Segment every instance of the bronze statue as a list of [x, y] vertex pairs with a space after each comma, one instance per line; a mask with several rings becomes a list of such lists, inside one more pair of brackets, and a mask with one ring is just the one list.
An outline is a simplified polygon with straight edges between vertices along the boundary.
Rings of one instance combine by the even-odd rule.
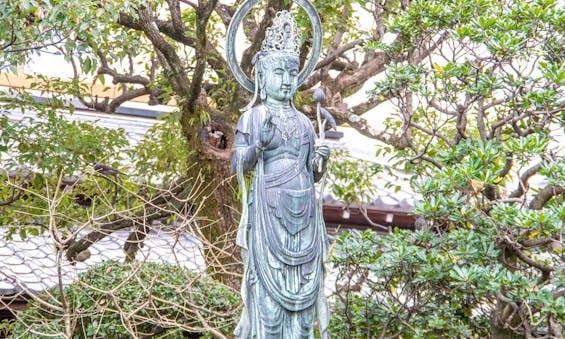
[[[299, 55], [301, 34], [292, 15], [285, 10], [277, 13], [272, 26], [267, 31], [261, 49], [254, 58], [255, 80], [254, 86], [246, 86], [254, 89], [255, 96], [240, 118], [236, 130], [236, 142], [233, 166], [237, 174], [243, 194], [243, 209], [236, 243], [241, 247], [244, 264], [244, 276], [242, 286], [244, 309], [235, 334], [237, 338], [313, 338], [315, 317], [322, 337], [327, 338], [328, 312], [327, 303], [324, 293], [324, 261], [327, 255], [327, 237], [320, 203], [316, 196], [315, 183], [323, 176], [330, 153], [329, 147], [322, 145], [316, 147], [316, 136], [312, 122], [294, 107], [293, 98], [298, 86], [306, 77], [299, 69]], [[243, 175], [250, 170], [254, 171], [249, 193]], [[233, 42], [228, 33], [228, 54], [233, 52]], [[258, 96], [261, 103], [254, 106]]]

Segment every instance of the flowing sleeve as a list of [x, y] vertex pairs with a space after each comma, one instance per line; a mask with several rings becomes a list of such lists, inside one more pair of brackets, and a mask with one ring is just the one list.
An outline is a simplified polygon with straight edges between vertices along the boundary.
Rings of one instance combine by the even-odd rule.
[[249, 223], [249, 194], [244, 174], [257, 164], [258, 156], [255, 150], [255, 143], [258, 137], [260, 123], [262, 123], [264, 117], [264, 113], [261, 107], [255, 107], [244, 112], [239, 119], [236, 129], [236, 136], [235, 149], [232, 161], [232, 169], [236, 172], [242, 197], [242, 214], [237, 235], [236, 244], [243, 249], [247, 250], [247, 230]]
[[236, 173], [242, 198], [242, 211], [236, 239], [236, 244], [242, 249], [247, 250], [247, 229], [249, 222], [248, 200], [247, 183], [246, 185], [244, 174], [249, 167], [252, 159], [246, 159], [249, 147], [254, 144], [251, 143], [252, 135], [250, 127], [250, 111], [245, 111], [240, 117], [236, 129], [236, 140], [235, 149], [232, 161], [232, 168]]

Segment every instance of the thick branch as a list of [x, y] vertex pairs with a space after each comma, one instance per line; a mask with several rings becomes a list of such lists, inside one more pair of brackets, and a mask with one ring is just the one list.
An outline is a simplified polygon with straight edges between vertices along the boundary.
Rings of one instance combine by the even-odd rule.
[[349, 90], [352, 88], [356, 88], [360, 86], [373, 76], [383, 71], [384, 71], [385, 67], [391, 60], [387, 54], [383, 52], [378, 52], [380, 53], [375, 53], [374, 57], [355, 72], [351, 74], [344, 72], [340, 73], [335, 80], [335, 88], [341, 89], [342, 92]]
[[317, 64], [316, 69], [319, 69], [329, 65], [330, 64], [338, 58], [344, 53], [358, 46], [364, 45], [365, 41], [364, 39], [358, 39], [354, 41], [352, 41], [338, 48], [333, 50], [322, 60]]
[[66, 256], [69, 261], [74, 261], [77, 255], [91, 246], [91, 245], [118, 230], [131, 227], [137, 224], [147, 223], [170, 216], [173, 212], [164, 210], [161, 210], [150, 213], [143, 212], [133, 217], [127, 218], [122, 218], [109, 222], [105, 223], [97, 230], [91, 232], [77, 241], [71, 244], [67, 250]]
[[519, 258], [524, 262], [530, 266], [535, 268], [541, 271], [542, 275], [538, 282], [539, 283], [546, 281], [550, 278], [550, 274], [554, 271], [554, 267], [546, 266], [534, 260], [528, 256], [520, 249], [517, 246], [511, 245], [518, 258]]
[[498, 177], [503, 178], [509, 173], [513, 165], [513, 157], [512, 153], [507, 153], [506, 155], [506, 159], [505, 164], [503, 168], [498, 174]]
[[408, 141], [402, 136], [395, 135], [390, 133], [386, 131], [380, 131], [376, 130], [369, 124], [367, 120], [360, 116], [347, 111], [335, 109], [333, 112], [336, 119], [341, 121], [346, 122], [360, 133], [366, 136], [380, 141], [393, 146], [398, 149], [405, 149], [408, 145]]
[[529, 186], [528, 182], [529, 178], [536, 174], [539, 170], [541, 164], [537, 164], [527, 170], [521, 175], [520, 180], [518, 184], [518, 186], [515, 191], [512, 192], [509, 196], [509, 198], [517, 198], [521, 197]]
[[188, 94], [187, 103], [187, 107], [191, 113], [196, 112], [196, 102], [201, 93], [203, 76], [206, 68], [207, 57], [206, 50], [207, 43], [206, 28], [208, 21], [217, 2], [217, 0], [211, 0], [208, 2], [200, 1], [198, 10], [197, 11], [198, 14], [196, 22], [196, 39], [195, 54], [196, 64]]
[[534, 210], [538, 210], [542, 209], [547, 201], [556, 196], [561, 195], [565, 195], [565, 187], [559, 186], [548, 185], [539, 191], [538, 193], [530, 203], [529, 208]]
[[226, 5], [219, 2], [216, 6], [215, 10], [218, 15], [219, 16], [226, 27], [228, 26], [235, 12], [233, 6]]
[[132, 75], [122, 74], [109, 67], [108, 61], [102, 51], [98, 49], [97, 51], [97, 55], [101, 64], [97, 74], [103, 74], [110, 75], [114, 84], [123, 83], [131, 83], [140, 84], [146, 86], [151, 82], [148, 78], [138, 75]]
[[181, 17], [180, 2], [177, 0], [167, 0], [167, 2], [169, 9], [171, 17], [171, 21], [173, 28], [177, 34], [185, 35], [186, 27], [183, 22]]
[[252, 66], [251, 61], [254, 55], [258, 52], [263, 40], [264, 40], [267, 27], [269, 27], [272, 23], [272, 19], [275, 13], [272, 9], [279, 9], [284, 7], [284, 1], [278, 0], [269, 0], [265, 6], [266, 12], [265, 16], [263, 17], [256, 30], [250, 45], [243, 53], [241, 61], [241, 67], [244, 72], [248, 74], [251, 72]]
[[488, 135], [486, 130], [485, 117], [486, 110], [484, 106], [484, 98], [480, 97], [477, 103], [478, 107], [477, 112], [477, 127], [479, 131], [480, 136], [482, 140], [486, 140], [488, 139]]
[[139, 25], [153, 45], [162, 55], [167, 62], [172, 74], [170, 74], [171, 83], [176, 93], [183, 98], [187, 98], [189, 94], [189, 80], [182, 67], [183, 64], [174, 47], [161, 36], [157, 26], [155, 26], [150, 8], [149, 7], [144, 10], [140, 11], [140, 17], [138, 21]]
[[511, 251], [514, 254], [522, 261], [531, 267], [538, 269], [542, 274], [541, 278], [539, 279], [539, 283], [546, 281], [550, 278], [550, 274], [555, 270], [553, 267], [545, 265], [541, 263], [536, 261], [528, 256], [522, 249], [522, 247], [520, 243], [513, 241], [506, 237], [501, 240], [505, 245], [507, 250]]
[[437, 101], [432, 99], [428, 101], [429, 105], [441, 113], [451, 116], [456, 116], [456, 112], [440, 106], [438, 102]]
[[159, 90], [151, 90], [150, 88], [144, 87], [145, 88], [140, 88], [127, 91], [119, 96], [113, 99], [108, 106], [107, 111], [110, 112], [114, 112], [122, 104], [133, 99], [144, 95], [148, 95], [153, 92], [158, 95]]
[[310, 89], [316, 85], [316, 84], [322, 80], [322, 73], [327, 73], [321, 71], [323, 70], [319, 70], [314, 72], [308, 78], [299, 88], [300, 91], [302, 91]]
[[540, 238], [520, 241], [520, 245], [521, 244], [523, 248], [533, 248], [543, 246], [550, 244], [555, 241], [554, 239], [547, 237], [543, 237], [545, 238]]
[[146, 222], [144, 222], [137, 227], [134, 231], [130, 233], [124, 245], [123, 249], [126, 255], [126, 261], [129, 262], [134, 260], [146, 237], [149, 232], [150, 228]]

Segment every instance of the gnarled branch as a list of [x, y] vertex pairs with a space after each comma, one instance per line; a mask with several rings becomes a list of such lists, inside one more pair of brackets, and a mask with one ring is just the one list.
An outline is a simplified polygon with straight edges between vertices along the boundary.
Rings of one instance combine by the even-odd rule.
[[529, 178], [536, 174], [539, 171], [541, 164], [537, 164], [527, 170], [520, 176], [520, 180], [519, 181], [518, 186], [509, 196], [509, 198], [517, 198], [521, 197], [529, 186], [528, 182]]
[[540, 190], [538, 193], [530, 203], [529, 208], [534, 210], [538, 210], [542, 209], [546, 202], [552, 198], [559, 195], [565, 195], [565, 187], [561, 186], [548, 185]]

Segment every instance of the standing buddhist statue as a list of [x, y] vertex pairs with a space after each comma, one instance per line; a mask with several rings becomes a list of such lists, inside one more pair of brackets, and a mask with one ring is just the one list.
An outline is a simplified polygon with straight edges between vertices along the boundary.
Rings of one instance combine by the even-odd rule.
[[[299, 55], [301, 34], [292, 15], [285, 10], [277, 13], [272, 26], [268, 28], [261, 49], [254, 58], [255, 81], [252, 85], [255, 96], [240, 118], [236, 130], [236, 141], [233, 165], [238, 177], [243, 195], [243, 209], [236, 243], [241, 247], [244, 264], [242, 291], [244, 306], [241, 319], [235, 332], [236, 338], [280, 338], [289, 339], [314, 337], [314, 323], [317, 323], [322, 338], [327, 338], [328, 310], [324, 290], [324, 261], [327, 255], [327, 239], [321, 206], [316, 195], [315, 183], [323, 176], [330, 153], [328, 146], [316, 146], [316, 135], [311, 121], [294, 107], [293, 99], [298, 86], [306, 77], [299, 69]], [[252, 183], [245, 183], [244, 174], [253, 170]], [[233, 53], [233, 42], [228, 47], [228, 53]]]

